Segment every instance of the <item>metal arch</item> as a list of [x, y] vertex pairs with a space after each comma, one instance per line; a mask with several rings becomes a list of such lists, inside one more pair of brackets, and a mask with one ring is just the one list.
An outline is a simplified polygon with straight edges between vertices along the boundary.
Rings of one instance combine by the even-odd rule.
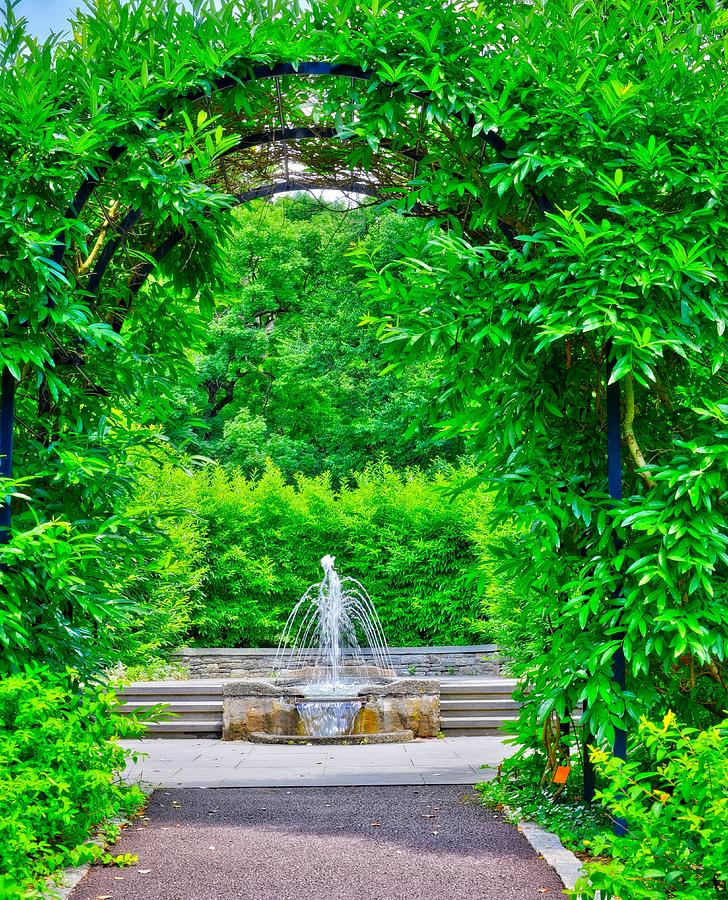
[[[239, 77], [227, 75], [212, 82], [212, 89], [209, 93], [201, 90], [193, 90], [177, 97], [167, 105], [159, 108], [155, 114], [155, 118], [162, 119], [169, 115], [178, 103], [197, 102], [212, 94], [232, 89], [250, 82], [289, 75], [298, 75], [331, 76], [367, 80], [373, 78], [373, 71], [346, 64], [338, 64], [325, 61], [302, 61], [298, 63], [281, 63], [265, 66], [254, 66], [252, 70]], [[127, 149], [125, 145], [114, 145], [109, 149], [110, 164], [102, 166], [93, 174], [88, 176], [81, 185], [67, 209], [65, 215], [65, 219], [78, 219], [95, 187], [101, 180], [110, 167], [116, 162]], [[63, 232], [52, 256], [53, 261], [60, 265], [63, 260], [67, 246], [65, 232]]]
[[[324, 61], [310, 61], [297, 63], [280, 63], [269, 66], [257, 66], [239, 78], [229, 75], [212, 82], [212, 92], [218, 92], [240, 86], [247, 82], [290, 75], [326, 75], [368, 80], [373, 76], [373, 72], [348, 64], [336, 64]], [[621, 496], [622, 482], [621, 449], [619, 438], [620, 404], [619, 383], [615, 389], [607, 394], [611, 427], [607, 450], [610, 496], [617, 500]], [[126, 146], [114, 144], [109, 150], [110, 163], [99, 168], [82, 183], [66, 211], [65, 220], [78, 219], [93, 190], [108, 169], [124, 153]], [[11, 471], [13, 416], [13, 397], [10, 391], [3, 390], [0, 406], [0, 447], [4, 451], [3, 470], [9, 475]], [[0, 502], [0, 543], [9, 539], [10, 523], [10, 504], [8, 498]], [[209, 95], [205, 92], [193, 90], [174, 99], [173, 104], [158, 111], [158, 118], [166, 117], [177, 102], [195, 102]], [[495, 132], [488, 131], [481, 135], [483, 141], [491, 146], [501, 157], [506, 149], [505, 141]], [[63, 229], [52, 255], [53, 261], [62, 265], [67, 247], [67, 230]], [[531, 186], [530, 193], [543, 215], [549, 213], [554, 209], [549, 199]], [[626, 731], [618, 728], [614, 751], [622, 758], [626, 757]], [[591, 768], [587, 752], [584, 759], [585, 777], [585, 794], [593, 794], [593, 782], [587, 773]], [[157, 255], [170, 241], [171, 235], [155, 250], [155, 261], [163, 258], [182, 237], [170, 244], [161, 255]], [[613, 677], [624, 690], [624, 670], [622, 661], [617, 662]], [[515, 236], [505, 223], [498, 223], [507, 239], [513, 244]], [[1, 375], [4, 389], [8, 378], [14, 380], [6, 367]], [[413, 90], [411, 96], [427, 100], [427, 93]], [[475, 118], [471, 115], [462, 121], [467, 125], [474, 124]], [[616, 825], [617, 833], [621, 833], [622, 822]], [[119, 242], [109, 252], [112, 257]], [[146, 277], [140, 281], [138, 291]]]
[[[363, 182], [352, 182], [347, 179], [345, 188], [337, 181], [327, 181], [317, 184], [294, 180], [287, 180], [262, 186], [247, 192], [233, 195], [236, 201], [234, 206], [288, 192], [319, 190], [334, 190], [349, 193], [357, 193], [374, 197], [381, 197], [380, 192], [370, 184]], [[176, 228], [163, 240], [151, 254], [152, 260], [144, 263], [130, 281], [130, 295], [136, 296], [153, 270], [156, 264], [169, 254], [185, 236], [184, 229]]]

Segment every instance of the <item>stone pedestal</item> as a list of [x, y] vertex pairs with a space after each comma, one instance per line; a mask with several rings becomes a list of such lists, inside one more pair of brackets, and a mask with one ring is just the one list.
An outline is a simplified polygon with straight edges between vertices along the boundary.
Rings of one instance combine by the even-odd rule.
[[296, 734], [300, 719], [296, 707], [296, 701], [302, 698], [300, 692], [288, 687], [260, 680], [249, 679], [244, 681], [226, 682], [223, 686], [223, 718], [222, 739], [227, 741], [236, 740], [249, 740], [252, 732], [262, 732], [267, 734], [280, 735]]
[[387, 684], [366, 687], [358, 693], [366, 701], [355, 721], [354, 730], [360, 733], [375, 733], [404, 731], [411, 730], [415, 738], [435, 738], [440, 730], [440, 690], [438, 681], [430, 679], [400, 679]]

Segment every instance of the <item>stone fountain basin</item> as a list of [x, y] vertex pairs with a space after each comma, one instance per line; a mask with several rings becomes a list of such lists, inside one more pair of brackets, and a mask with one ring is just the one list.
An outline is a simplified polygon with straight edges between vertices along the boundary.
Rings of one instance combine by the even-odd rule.
[[249, 740], [254, 743], [265, 744], [324, 745], [357, 745], [399, 743], [409, 741], [413, 739], [412, 731], [399, 731], [397, 732], [385, 732], [373, 734], [355, 734], [336, 736], [285, 735], [269, 734], [255, 732], [250, 735]]
[[225, 682], [223, 689], [223, 740], [261, 740], [260, 735], [276, 736], [284, 742], [297, 740], [310, 741], [318, 736], [308, 735], [296, 705], [309, 700], [316, 703], [329, 702], [360, 701], [361, 707], [355, 718], [351, 734], [333, 737], [333, 742], [353, 741], [379, 735], [387, 735], [390, 739], [435, 738], [440, 730], [440, 684], [436, 679], [394, 678], [380, 683], [364, 685], [345, 696], [306, 696], [305, 685], [253, 679]]

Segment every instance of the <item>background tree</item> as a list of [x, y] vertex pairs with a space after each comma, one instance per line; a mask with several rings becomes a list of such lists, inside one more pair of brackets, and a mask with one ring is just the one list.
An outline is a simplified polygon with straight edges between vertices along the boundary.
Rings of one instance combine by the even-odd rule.
[[341, 203], [330, 206], [304, 196], [251, 206], [237, 213], [226, 251], [229, 285], [225, 294], [216, 298], [215, 313], [195, 353], [196, 385], [185, 393], [177, 415], [180, 427], [200, 418], [192, 450], [249, 471], [262, 468], [269, 456], [289, 477], [298, 472], [313, 476], [328, 471], [339, 480], [384, 453], [395, 467], [427, 466], [440, 457], [451, 460], [462, 450], [462, 442], [437, 440], [422, 414], [436, 377], [437, 359], [396, 374], [384, 374], [383, 349], [373, 330], [359, 326], [366, 307], [356, 270], [347, 254], [355, 241], [389, 259], [398, 258], [412, 235], [423, 232], [423, 222], [373, 210], [350, 208]]

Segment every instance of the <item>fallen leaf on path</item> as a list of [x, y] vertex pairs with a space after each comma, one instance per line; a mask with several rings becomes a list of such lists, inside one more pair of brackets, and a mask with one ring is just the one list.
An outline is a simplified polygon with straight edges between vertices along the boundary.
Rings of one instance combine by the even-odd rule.
[[112, 895], [97, 895], [95, 899], [96, 900], [112, 900]]
[[381, 822], [375, 821], [376, 822], [372, 822], [371, 825], [373, 827], [377, 827], [381, 826]]
[[538, 892], [543, 894], [552, 892], [551, 891], [551, 889], [543, 887], [539, 887], [541, 888], [538, 888]]

